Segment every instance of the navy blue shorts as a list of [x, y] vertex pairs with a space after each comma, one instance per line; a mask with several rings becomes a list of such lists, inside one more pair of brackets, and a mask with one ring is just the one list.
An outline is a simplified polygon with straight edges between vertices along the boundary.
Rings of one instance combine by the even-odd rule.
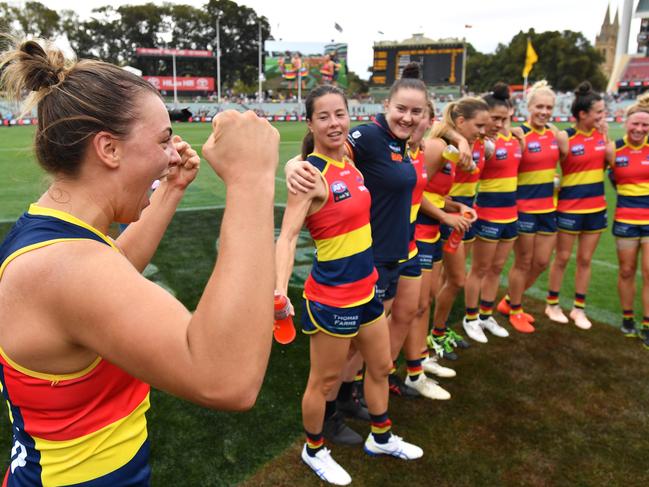
[[532, 213], [518, 212], [518, 217], [517, 226], [519, 234], [546, 234], [550, 235], [557, 232], [556, 211], [536, 214]]
[[588, 213], [584, 214], [561, 212], [556, 212], [557, 225], [558, 229], [563, 232], [576, 234], [581, 233], [599, 233], [604, 231], [607, 227], [607, 214], [606, 209], [595, 213]]
[[[476, 237], [476, 233], [473, 224], [464, 234], [462, 240], [463, 242], [470, 243], [474, 241]], [[440, 235], [442, 240], [446, 241], [453, 229], [446, 225], [440, 223]]]
[[422, 271], [427, 271], [432, 270], [434, 264], [442, 261], [442, 243], [441, 238], [434, 243], [419, 241], [417, 241], [417, 246], [419, 251], [418, 255], [420, 264]]
[[375, 263], [378, 275], [378, 279], [375, 286], [376, 296], [381, 303], [384, 301], [391, 299], [395, 297], [399, 278], [400, 264], [397, 262], [391, 262], [389, 263]]
[[479, 219], [472, 225], [475, 229], [477, 237], [483, 240], [496, 242], [499, 241], [511, 241], [516, 239], [518, 235], [518, 229], [517, 222], [515, 221], [507, 223], [498, 223]]
[[617, 221], [614, 221], [612, 230], [614, 236], [618, 238], [633, 239], [643, 239], [649, 237], [649, 225], [637, 224], [625, 223]]
[[383, 305], [374, 295], [370, 301], [362, 305], [346, 308], [334, 307], [306, 299], [304, 301], [304, 309], [302, 315], [302, 331], [307, 334], [313, 334], [321, 331], [329, 335], [340, 337], [346, 337], [350, 338], [357, 335], [360, 327], [369, 325], [376, 322], [384, 313]]
[[415, 279], [421, 277], [422, 273], [422, 269], [419, 258], [418, 254], [404, 262], [400, 263], [399, 272], [399, 277], [410, 279]]

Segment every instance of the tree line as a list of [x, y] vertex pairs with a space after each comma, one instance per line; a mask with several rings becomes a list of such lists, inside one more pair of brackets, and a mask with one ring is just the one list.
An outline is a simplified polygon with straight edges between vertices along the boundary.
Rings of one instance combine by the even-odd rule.
[[60, 36], [66, 37], [78, 58], [88, 58], [99, 59], [119, 65], [136, 65], [135, 49], [139, 47], [216, 50], [216, 19], [220, 19], [221, 74], [224, 86], [233, 86], [238, 83], [255, 87], [258, 77], [259, 27], [261, 23], [262, 39], [270, 39], [270, 28], [267, 18], [258, 15], [253, 9], [238, 4], [230, 0], [209, 0], [201, 7], [166, 3], [160, 4], [127, 5], [116, 7], [109, 5], [94, 9], [88, 18], [81, 19], [74, 10], [64, 10], [59, 13], [38, 2], [26, 2], [23, 8], [13, 7], [5, 2], [0, 2], [0, 30], [16, 36], [27, 35], [51, 39]]
[[573, 91], [579, 83], [585, 80], [589, 80], [596, 91], [606, 89], [607, 79], [600, 67], [603, 57], [581, 33], [568, 30], [562, 32], [552, 31], [537, 33], [532, 29], [526, 33], [521, 31], [513, 37], [509, 44], [499, 44], [493, 54], [484, 54], [477, 51], [471, 45], [467, 45], [467, 63], [466, 77], [469, 90], [476, 92], [484, 92], [490, 90], [496, 82], [503, 81], [512, 84], [523, 84], [522, 72], [525, 61], [528, 37], [538, 56], [538, 61], [534, 66], [529, 77], [529, 82], [545, 79], [558, 91]]
[[[216, 48], [216, 19], [220, 17], [221, 73], [223, 86], [247, 88], [251, 93], [256, 90], [258, 71], [259, 25], [264, 39], [272, 39], [268, 20], [251, 9], [229, 0], [209, 0], [201, 7], [169, 3], [114, 6], [108, 5], [93, 10], [89, 17], [83, 19], [73, 10], [54, 11], [39, 2], [27, 1], [21, 9], [0, 1], [0, 31], [19, 36], [27, 35], [46, 38], [66, 37], [79, 58], [94, 58], [121, 65], [136, 65], [135, 48], [144, 47], [212, 50]], [[589, 80], [595, 89], [604, 90], [607, 81], [600, 68], [602, 56], [581, 33], [566, 30], [562, 32], [550, 31], [539, 33], [532, 30], [516, 34], [508, 44], [499, 44], [493, 54], [483, 54], [468, 44], [467, 49], [466, 83], [469, 90], [478, 93], [487, 91], [498, 81], [521, 85], [528, 36], [539, 58], [530, 75], [530, 81], [546, 78], [555, 89], [563, 91], [573, 90], [580, 81]], [[351, 73], [354, 83], [350, 90], [367, 91], [367, 84]]]

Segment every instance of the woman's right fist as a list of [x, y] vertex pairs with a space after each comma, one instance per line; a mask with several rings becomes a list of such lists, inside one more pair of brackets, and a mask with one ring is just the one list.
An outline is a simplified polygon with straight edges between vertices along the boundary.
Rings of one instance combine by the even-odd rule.
[[259, 118], [252, 110], [242, 113], [232, 110], [227, 110], [216, 115], [212, 122], [212, 132], [202, 148], [202, 155], [218, 175], [227, 184], [239, 182], [245, 182], [249, 183], [261, 177], [275, 175], [277, 169], [279, 153], [279, 133], [265, 118]]

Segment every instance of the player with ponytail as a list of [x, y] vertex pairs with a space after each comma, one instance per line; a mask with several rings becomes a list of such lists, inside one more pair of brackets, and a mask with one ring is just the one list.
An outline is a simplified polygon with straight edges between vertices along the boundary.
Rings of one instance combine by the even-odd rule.
[[517, 237], [517, 216], [516, 195], [518, 170], [522, 150], [521, 141], [514, 136], [510, 129], [512, 106], [507, 85], [497, 82], [492, 92], [483, 97], [489, 108], [490, 122], [487, 137], [494, 141], [495, 149], [487, 160], [481, 173], [475, 207], [478, 220], [473, 224], [477, 237], [474, 246], [471, 269], [467, 277], [465, 288], [466, 315], [463, 321], [464, 329], [471, 338], [483, 343], [487, 341], [483, 330], [487, 330], [497, 337], [508, 337], [508, 332], [496, 322], [492, 315], [501, 272]]
[[568, 150], [561, 158], [561, 179], [558, 197], [557, 218], [558, 232], [555, 257], [550, 269], [548, 290], [545, 313], [551, 320], [560, 323], [567, 323], [568, 319], [559, 307], [559, 293], [567, 264], [570, 259], [575, 241], [577, 241], [574, 302], [570, 317], [578, 328], [587, 329], [592, 325], [585, 313], [585, 301], [591, 274], [591, 262], [602, 233], [607, 227], [606, 201], [604, 195], [604, 173], [607, 157], [607, 125], [605, 119], [605, 106], [601, 95], [593, 91], [590, 83], [586, 81], [577, 86], [572, 107], [572, 114], [576, 120], [575, 125], [559, 133], [559, 139], [568, 144]]

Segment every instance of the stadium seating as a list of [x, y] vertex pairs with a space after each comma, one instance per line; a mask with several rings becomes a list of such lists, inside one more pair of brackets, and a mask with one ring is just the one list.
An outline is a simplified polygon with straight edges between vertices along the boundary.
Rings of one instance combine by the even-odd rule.
[[629, 59], [629, 61], [619, 81], [618, 86], [624, 87], [627, 86], [649, 86], [649, 57], [634, 57]]

